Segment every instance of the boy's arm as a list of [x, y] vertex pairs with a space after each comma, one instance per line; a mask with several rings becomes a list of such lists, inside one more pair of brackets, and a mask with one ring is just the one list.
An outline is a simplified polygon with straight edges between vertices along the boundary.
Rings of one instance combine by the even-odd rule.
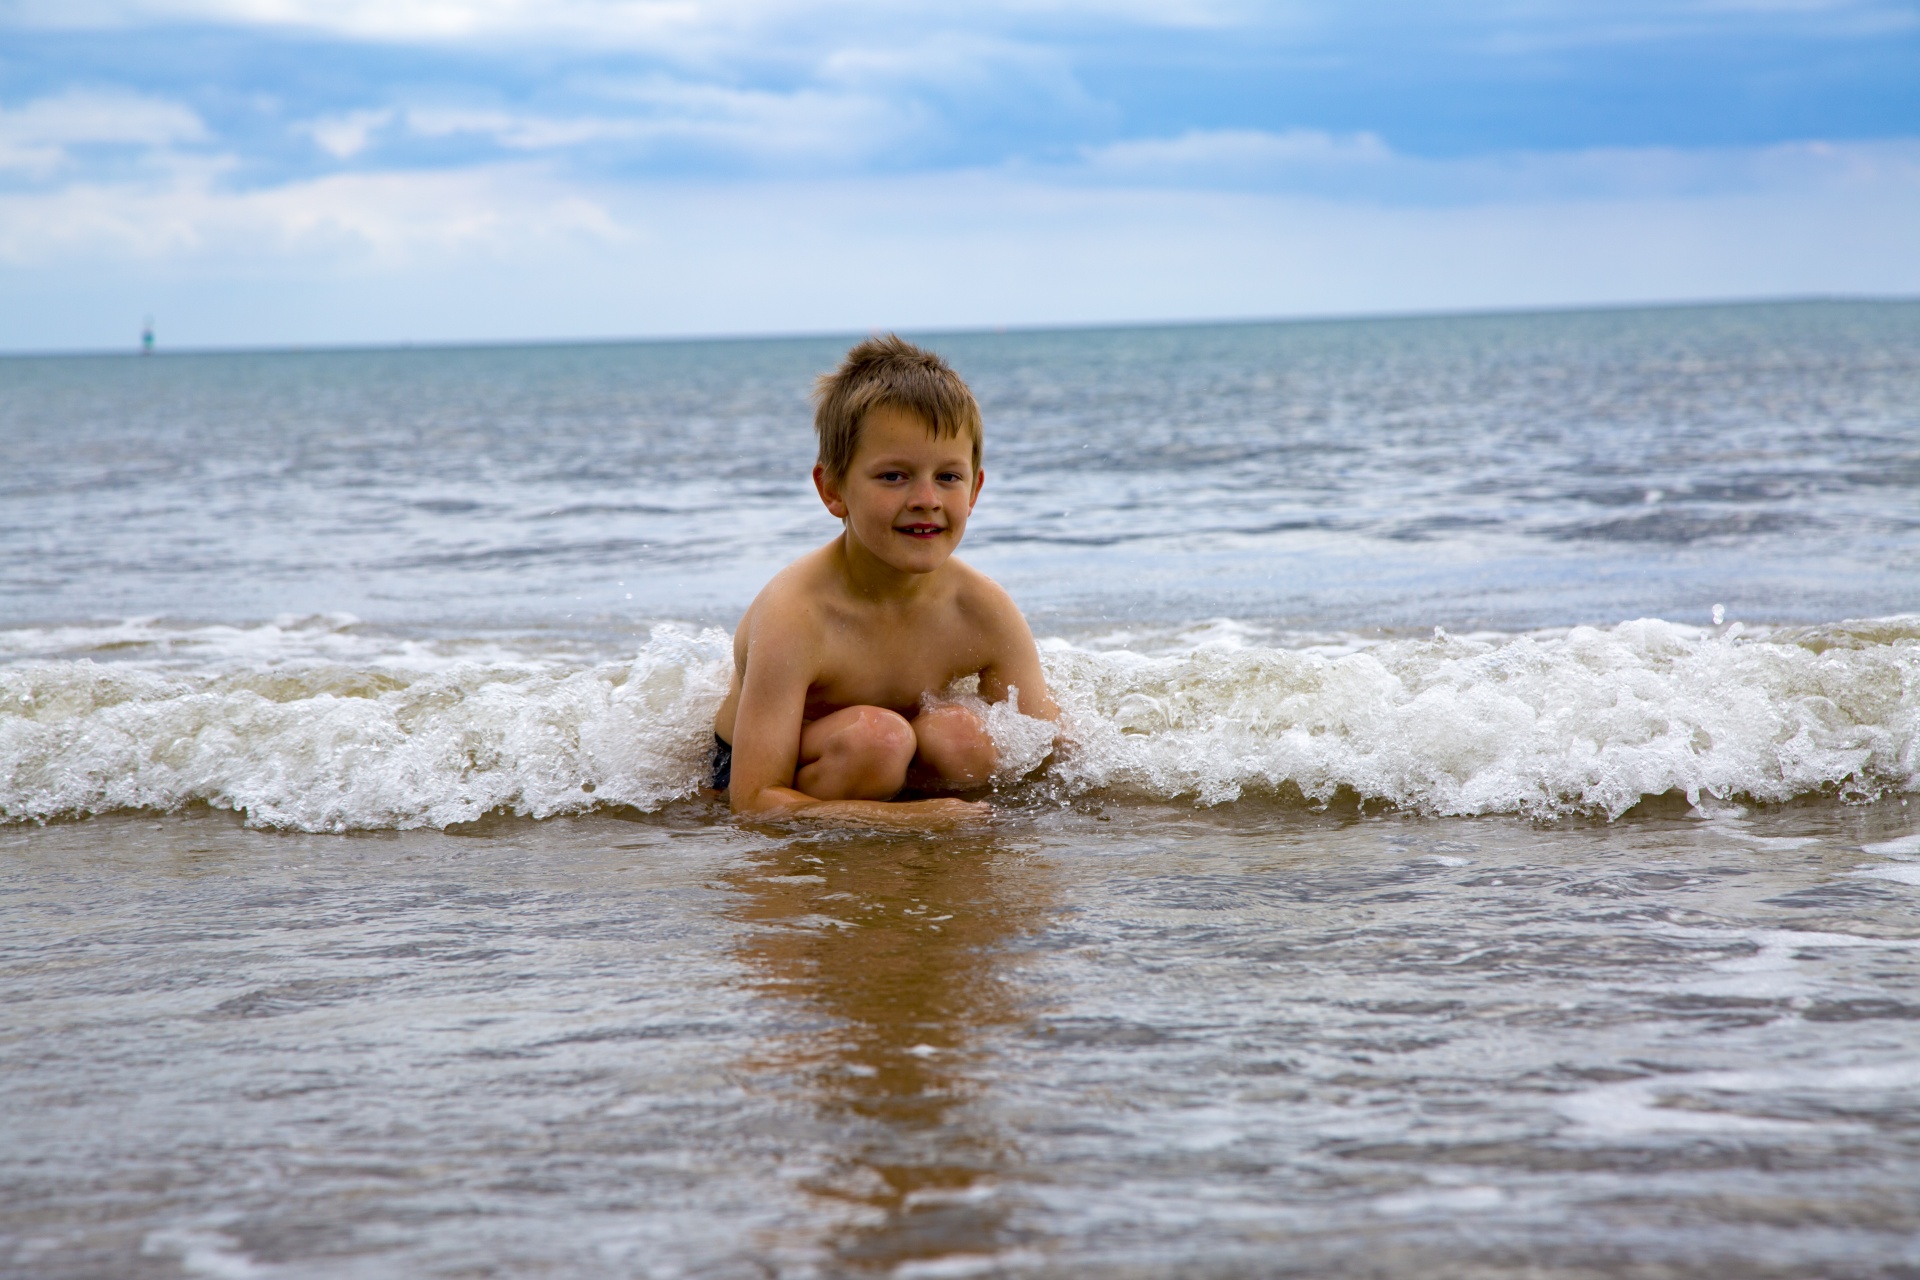
[[729, 801], [734, 813], [769, 818], [796, 818], [853, 826], [916, 830], [935, 829], [987, 816], [987, 806], [947, 798], [905, 803], [864, 800], [821, 801], [794, 788], [806, 696], [812, 681], [812, 654], [803, 623], [782, 610], [768, 610], [768, 615], [755, 618], [735, 721]]
[[1049, 693], [1036, 645], [1023, 616], [1005, 591], [993, 584], [990, 607], [993, 621], [994, 653], [991, 662], [980, 672], [980, 695], [990, 703], [1006, 700], [1009, 688], [1017, 688], [1019, 699], [1018, 709], [1022, 715], [1057, 722], [1061, 713]]
[[[788, 619], [751, 617], [740, 698], [735, 715], [729, 798], [734, 812], [766, 812], [811, 802], [789, 785], [797, 769], [798, 748], [806, 695], [811, 679], [803, 637]], [[763, 639], [770, 630], [776, 638], [771, 644]]]

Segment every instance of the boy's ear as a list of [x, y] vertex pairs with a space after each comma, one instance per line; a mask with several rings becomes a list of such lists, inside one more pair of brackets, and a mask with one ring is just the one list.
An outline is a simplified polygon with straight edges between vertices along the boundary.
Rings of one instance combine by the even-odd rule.
[[984, 469], [976, 469], [974, 475], [969, 502], [968, 511], [970, 515], [980, 494], [984, 480]]
[[845, 520], [847, 516], [847, 508], [840, 490], [840, 485], [828, 475], [823, 465], [817, 463], [812, 472], [813, 481], [823, 503], [834, 517]]

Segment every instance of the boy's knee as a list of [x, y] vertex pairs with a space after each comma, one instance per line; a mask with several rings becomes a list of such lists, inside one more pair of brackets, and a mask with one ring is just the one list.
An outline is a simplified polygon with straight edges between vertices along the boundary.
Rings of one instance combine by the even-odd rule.
[[889, 799], [902, 787], [916, 746], [912, 726], [898, 714], [879, 707], [865, 706], [845, 709], [823, 726], [826, 737], [816, 745], [820, 756], [796, 773], [796, 783], [803, 792], [821, 799]]
[[880, 707], [864, 706], [858, 708], [855, 723], [848, 726], [846, 732], [851, 740], [848, 744], [887, 760], [898, 760], [902, 766], [911, 759], [916, 747], [916, 738], [912, 724], [895, 712]]
[[997, 752], [991, 739], [979, 717], [964, 707], [951, 706], [928, 709], [915, 723], [919, 757], [927, 767], [949, 782], [976, 785], [988, 780], [997, 764]]

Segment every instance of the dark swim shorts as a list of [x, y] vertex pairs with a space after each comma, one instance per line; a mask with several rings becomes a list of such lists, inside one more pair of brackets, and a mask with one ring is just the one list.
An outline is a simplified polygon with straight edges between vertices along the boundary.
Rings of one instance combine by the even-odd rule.
[[715, 733], [711, 761], [711, 787], [716, 790], [727, 791], [730, 787], [732, 746]]

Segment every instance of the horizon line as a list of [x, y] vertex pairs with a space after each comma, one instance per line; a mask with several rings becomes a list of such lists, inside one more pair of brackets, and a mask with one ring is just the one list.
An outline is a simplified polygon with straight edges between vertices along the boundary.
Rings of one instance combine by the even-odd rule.
[[1887, 305], [1920, 304], [1919, 294], [1808, 293], [1742, 298], [1716, 298], [1365, 312], [1328, 312], [1287, 315], [1052, 323], [1018, 323], [928, 327], [911, 325], [778, 331], [629, 336], [339, 342], [142, 348], [138, 336], [125, 347], [0, 350], [0, 360], [123, 357], [142, 359], [160, 356], [305, 355], [399, 352], [501, 351], [626, 346], [658, 346], [764, 342], [795, 342], [896, 332], [933, 338], [970, 336], [1330, 324], [1620, 313], [1645, 311], [1718, 310], [1793, 305], [1872, 304]]

